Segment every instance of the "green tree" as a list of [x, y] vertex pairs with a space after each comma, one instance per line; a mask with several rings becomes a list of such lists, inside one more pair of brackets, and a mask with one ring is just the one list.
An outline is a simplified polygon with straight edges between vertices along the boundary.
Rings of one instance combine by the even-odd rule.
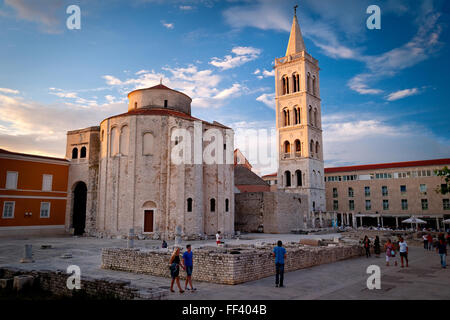
[[445, 182], [443, 185], [442, 183], [440, 187], [439, 185], [436, 190], [437, 193], [446, 194], [450, 192], [450, 170], [446, 165], [445, 167], [439, 170], [436, 170], [434, 171], [437, 176], [441, 176]]

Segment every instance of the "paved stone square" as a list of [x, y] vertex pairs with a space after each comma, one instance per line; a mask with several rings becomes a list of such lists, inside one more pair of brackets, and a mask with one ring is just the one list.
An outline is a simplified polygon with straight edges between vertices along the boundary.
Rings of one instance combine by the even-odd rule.
[[[176, 293], [168, 293], [167, 299], [217, 299], [221, 300], [238, 299], [382, 299], [450, 299], [450, 269], [441, 269], [438, 255], [433, 251], [424, 251], [423, 248], [410, 246], [410, 268], [403, 268], [391, 266], [386, 268], [383, 254], [379, 259], [373, 256], [368, 259], [364, 257], [351, 259], [291, 272], [285, 274], [285, 288], [275, 288], [274, 283], [274, 276], [234, 286], [193, 281], [198, 290], [194, 292]], [[32, 238], [28, 239], [0, 240], [0, 267], [13, 267], [28, 270], [65, 270], [71, 264], [79, 265], [83, 274], [92, 277], [126, 280], [138, 288], [150, 288], [168, 290], [171, 279], [146, 275], [100, 269], [101, 259], [101, 249], [105, 247], [126, 247], [127, 240], [66, 237], [62, 238]], [[272, 243], [279, 239], [285, 242], [298, 242], [300, 238], [310, 237], [323, 238], [339, 236], [334, 234], [316, 236], [292, 235], [249, 234], [244, 236], [239, 241], [230, 239], [228, 243]], [[373, 264], [381, 267], [381, 290], [368, 290], [366, 286], [367, 277], [366, 268]], [[26, 242], [32, 244], [35, 262], [24, 264], [20, 263]], [[160, 245], [160, 241], [144, 240], [135, 242], [135, 248], [150, 248]], [[196, 247], [207, 244], [214, 244], [213, 240], [192, 242], [194, 253]], [[69, 259], [60, 258], [64, 253], [71, 253], [73, 257]], [[41, 245], [51, 245], [52, 249], [41, 249]]]

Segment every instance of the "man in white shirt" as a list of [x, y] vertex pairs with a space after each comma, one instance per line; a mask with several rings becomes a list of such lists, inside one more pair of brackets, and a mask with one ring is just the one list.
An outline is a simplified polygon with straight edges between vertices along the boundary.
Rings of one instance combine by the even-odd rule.
[[408, 246], [406, 242], [403, 238], [404, 237], [400, 237], [399, 240], [399, 249], [401, 260], [401, 266], [403, 269], [404, 265], [404, 258], [406, 261], [406, 267], [408, 267]]
[[216, 244], [218, 245], [222, 243], [221, 238], [221, 231], [217, 231], [219, 232], [216, 234]]

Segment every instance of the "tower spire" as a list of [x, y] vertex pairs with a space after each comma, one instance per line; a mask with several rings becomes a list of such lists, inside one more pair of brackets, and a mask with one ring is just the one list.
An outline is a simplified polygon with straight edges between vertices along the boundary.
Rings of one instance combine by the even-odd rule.
[[296, 10], [298, 6], [299, 5], [295, 5], [294, 8], [294, 14], [293, 21], [291, 29], [289, 41], [286, 53], [286, 56], [300, 52], [306, 50], [297, 18], [296, 14]]

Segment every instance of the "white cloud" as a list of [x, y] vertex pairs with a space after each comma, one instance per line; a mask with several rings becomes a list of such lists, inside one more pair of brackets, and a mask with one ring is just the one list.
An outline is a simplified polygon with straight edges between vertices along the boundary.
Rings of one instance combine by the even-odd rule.
[[12, 94], [16, 95], [20, 93], [20, 91], [12, 89], [6, 88], [0, 88], [0, 92], [7, 94]]
[[265, 93], [257, 97], [256, 100], [263, 103], [270, 108], [275, 110], [275, 95], [274, 93], [270, 94]]
[[348, 85], [351, 89], [361, 94], [378, 94], [382, 92], [384, 92], [380, 89], [378, 89], [370, 88], [367, 82], [369, 82], [375, 77], [371, 74], [360, 74], [356, 76], [349, 80]]
[[397, 100], [410, 96], [415, 95], [419, 93], [419, 91], [417, 88], [414, 88], [410, 89], [406, 89], [397, 91], [392, 93], [388, 95], [386, 99], [389, 101], [393, 101]]
[[242, 92], [242, 88], [240, 84], [236, 83], [229, 88], [223, 90], [214, 96], [214, 99], [220, 99], [218, 100], [227, 99], [233, 97], [239, 96], [241, 93]]
[[262, 72], [258, 69], [256, 69], [253, 74], [256, 75], [260, 74]]
[[174, 24], [172, 23], [167, 23], [163, 21], [162, 22], [161, 21], [162, 25], [168, 29], [174, 29]]
[[179, 9], [184, 11], [188, 11], [193, 9], [193, 7], [188, 5], [181, 5], [180, 4]]
[[223, 70], [231, 69], [242, 65], [250, 61], [254, 60], [258, 58], [262, 50], [256, 48], [250, 47], [234, 47], [231, 52], [236, 55], [227, 55], [223, 58], [213, 57], [209, 63], [214, 66]]

